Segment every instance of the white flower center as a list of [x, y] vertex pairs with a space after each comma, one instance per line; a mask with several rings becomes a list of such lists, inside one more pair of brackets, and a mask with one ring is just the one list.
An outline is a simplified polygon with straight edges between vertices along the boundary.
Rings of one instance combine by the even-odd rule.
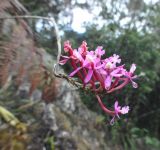
[[90, 55], [86, 55], [86, 57], [87, 61], [92, 62], [94, 62], [95, 57], [94, 57]]
[[105, 67], [107, 69], [112, 69], [113, 68], [113, 64], [110, 62], [108, 62]]

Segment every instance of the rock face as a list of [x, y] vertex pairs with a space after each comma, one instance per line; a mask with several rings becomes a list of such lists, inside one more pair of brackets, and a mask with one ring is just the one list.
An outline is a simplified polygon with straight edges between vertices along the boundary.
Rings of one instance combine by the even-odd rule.
[[52, 104], [49, 104], [45, 106], [45, 111], [44, 116], [43, 118], [45, 122], [54, 132], [55, 142], [55, 146], [61, 148], [59, 149], [72, 150], [76, 150], [74, 149], [82, 150], [107, 149], [105, 150], [109, 149], [105, 143], [104, 135], [103, 131], [98, 131], [96, 128], [96, 121], [97, 115], [94, 113], [89, 111], [82, 103], [78, 92], [71, 89], [74, 89], [65, 81], [61, 81], [59, 85], [60, 86], [58, 94], [56, 101]]
[[[12, 112], [22, 121], [28, 124], [28, 132], [24, 134], [25, 140], [19, 141], [21, 136], [16, 129], [8, 127], [7, 124], [1, 122], [0, 132], [1, 133], [0, 139], [4, 139], [3, 135], [11, 140], [7, 143], [5, 141], [0, 143], [0, 149], [9, 150], [11, 149], [16, 150], [20, 149], [21, 150], [25, 149], [32, 150], [105, 150], [109, 149], [106, 144], [104, 131], [97, 130], [97, 120], [98, 116], [94, 113], [88, 110], [81, 101], [79, 94], [67, 81], [60, 79], [54, 79], [51, 88], [46, 87], [44, 91], [43, 88], [45, 87], [37, 88], [38, 83], [43, 79], [38, 77], [44, 72], [40, 70], [42, 68], [35, 68], [42, 65], [40, 61], [43, 58], [43, 65], [53, 65], [53, 58], [42, 49], [36, 47], [33, 39], [31, 30], [23, 19], [17, 20], [18, 19], [8, 20], [3, 19], [0, 23], [1, 38], [2, 40], [1, 54], [6, 54], [3, 56], [9, 56], [9, 59], [5, 58], [2, 61], [0, 57], [0, 84], [2, 88], [0, 98], [0, 102]], [[12, 16], [8, 13], [21, 15], [28, 12], [26, 10], [17, 0], [2, 0], [0, 3], [0, 16]], [[35, 104], [30, 106], [30, 103], [34, 103]], [[8, 133], [9, 130], [14, 131]], [[16, 145], [15, 142], [15, 136], [16, 138]], [[28, 140], [25, 139], [29, 136]], [[20, 78], [16, 78], [17, 75]], [[22, 106], [24, 104], [28, 104], [26, 105]], [[20, 145], [18, 149], [18, 145]]]

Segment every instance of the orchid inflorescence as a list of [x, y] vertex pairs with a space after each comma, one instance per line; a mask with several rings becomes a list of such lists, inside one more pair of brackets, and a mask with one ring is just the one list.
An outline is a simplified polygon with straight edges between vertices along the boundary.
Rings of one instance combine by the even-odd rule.
[[121, 89], [129, 83], [131, 82], [133, 87], [136, 88], [138, 87], [136, 82], [132, 81], [137, 77], [134, 73], [136, 66], [135, 64], [132, 64], [129, 71], [125, 70], [125, 65], [119, 65], [121, 62], [121, 58], [120, 60], [119, 55], [113, 54], [114, 55], [104, 59], [101, 57], [105, 54], [105, 50], [100, 46], [97, 47], [95, 51], [91, 50], [90, 52], [88, 49], [87, 44], [84, 40], [81, 45], [78, 49], [72, 49], [72, 47], [69, 41], [64, 42], [64, 51], [68, 54], [65, 56], [61, 56], [61, 58], [59, 62], [59, 64], [63, 65], [67, 63], [69, 60], [71, 67], [72, 65], [73, 70], [69, 75], [69, 77], [72, 77], [76, 75], [80, 79], [82, 83], [84, 88], [89, 85], [90, 88], [92, 92], [94, 92], [101, 107], [106, 113], [114, 117], [111, 119], [110, 124], [114, 123], [116, 117], [119, 118], [119, 115], [128, 113], [129, 109], [129, 106], [120, 107], [117, 100], [114, 105], [114, 110], [112, 111], [105, 107], [99, 95], [101, 92], [111, 93], [117, 90]]

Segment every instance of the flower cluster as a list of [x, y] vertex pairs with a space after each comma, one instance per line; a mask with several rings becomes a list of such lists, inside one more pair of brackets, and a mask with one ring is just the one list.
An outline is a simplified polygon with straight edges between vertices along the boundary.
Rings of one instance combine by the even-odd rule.
[[68, 54], [65, 56], [61, 56], [60, 64], [63, 65], [69, 61], [73, 69], [69, 76], [72, 77], [76, 75], [78, 76], [78, 77], [81, 81], [84, 87], [87, 85], [90, 85], [91, 90], [96, 93], [96, 96], [101, 107], [105, 112], [113, 116], [113, 119], [111, 120], [111, 124], [114, 122], [116, 115], [119, 119], [119, 114], [124, 114], [128, 113], [129, 109], [129, 106], [122, 107], [118, 106], [118, 102], [116, 100], [114, 107], [114, 111], [111, 111], [106, 108], [103, 104], [98, 94], [98, 93], [103, 92], [111, 93], [112, 92], [121, 89], [129, 83], [132, 83], [133, 88], [137, 88], [137, 84], [133, 80], [138, 76], [134, 75], [134, 73], [136, 66], [135, 64], [132, 64], [129, 71], [125, 70], [125, 65], [120, 65], [121, 61], [119, 57], [119, 55], [113, 54], [114, 55], [107, 58], [102, 59], [102, 57], [105, 53], [105, 50], [100, 46], [97, 47], [95, 51], [91, 50], [90, 52], [88, 49], [87, 44], [84, 40], [81, 45], [78, 49], [72, 49], [72, 47], [69, 41], [64, 42], [64, 51]]

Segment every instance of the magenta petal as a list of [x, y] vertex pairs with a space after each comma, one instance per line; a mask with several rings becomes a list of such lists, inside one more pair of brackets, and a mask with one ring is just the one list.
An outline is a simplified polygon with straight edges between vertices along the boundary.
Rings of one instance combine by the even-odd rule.
[[116, 101], [114, 105], [115, 113], [118, 118], [120, 118], [118, 114], [121, 108], [118, 104], [118, 101]]
[[111, 83], [111, 77], [109, 76], [108, 75], [105, 81], [105, 88], [108, 89], [110, 87]]
[[60, 59], [59, 63], [60, 65], [64, 65], [70, 58], [71, 57], [65, 56], [61, 56]]
[[70, 59], [68, 58], [62, 60], [60, 60], [59, 63], [61, 65], [67, 64], [65, 63]]
[[72, 72], [71, 72], [69, 76], [71, 77], [75, 75], [82, 67], [78, 67], [77, 69]]
[[80, 61], [84, 61], [83, 58], [80, 53], [76, 50], [74, 50], [73, 53], [74, 57]]
[[87, 83], [89, 82], [93, 74], [93, 70], [91, 68], [88, 72], [87, 76], [85, 78], [84, 82]]
[[105, 54], [105, 50], [102, 50], [103, 47], [100, 46], [99, 45], [95, 51], [95, 53], [99, 56], [101, 56]]
[[114, 105], [114, 109], [117, 110], [118, 106], [118, 101], [116, 101]]
[[120, 77], [124, 75], [122, 74], [117, 72], [120, 72], [118, 70], [116, 71], [117, 70], [111, 72], [111, 76], [116, 77]]
[[90, 63], [86, 60], [84, 60], [83, 65], [83, 67], [87, 67], [89, 64]]
[[105, 65], [103, 64], [100, 65], [95, 67], [95, 69], [100, 69]]
[[116, 69], [111, 72], [111, 76], [112, 76], [116, 77], [117, 75], [120, 71], [120, 69]]
[[101, 70], [100, 68], [99, 73], [103, 75], [107, 75], [107, 74], [106, 70], [102, 69]]

